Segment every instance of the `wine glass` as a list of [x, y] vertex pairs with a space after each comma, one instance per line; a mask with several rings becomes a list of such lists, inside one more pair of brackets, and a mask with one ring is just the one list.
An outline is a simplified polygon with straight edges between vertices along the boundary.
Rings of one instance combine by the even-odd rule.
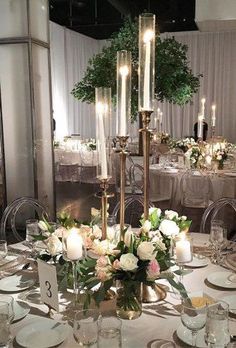
[[8, 251], [7, 244], [6, 240], [0, 240], [0, 263], [7, 255]]
[[212, 220], [211, 225], [210, 235], [209, 238], [211, 245], [211, 262], [215, 264], [220, 264], [222, 260], [222, 256], [221, 252], [223, 247], [225, 247], [227, 239], [227, 231], [224, 227], [224, 225], [223, 221], [219, 220]]
[[206, 324], [205, 337], [205, 341], [210, 348], [217, 347], [226, 347], [230, 341], [229, 324], [228, 320], [229, 306], [226, 302], [222, 301], [218, 301], [218, 302], [209, 306], [207, 310]]
[[187, 299], [182, 301], [181, 322], [182, 320], [183, 325], [191, 331], [192, 337], [192, 346], [196, 348], [196, 340], [198, 331], [205, 327], [206, 322], [206, 318], [207, 308], [205, 305], [201, 307], [196, 307], [192, 305], [191, 299]]
[[6, 348], [9, 347], [10, 339], [11, 341], [10, 326], [10, 318], [9, 305], [8, 303], [4, 301], [0, 301], [0, 347]]
[[26, 245], [29, 246], [34, 252], [35, 240], [35, 236], [37, 236], [39, 235], [39, 231], [38, 220], [36, 219], [30, 219], [26, 220]]
[[9, 295], [1, 294], [0, 297], [0, 301], [3, 302], [7, 303], [8, 307], [8, 314], [9, 322], [12, 323], [14, 318], [15, 313], [14, 312], [14, 299], [13, 297]]
[[78, 342], [79, 346], [86, 347], [93, 346], [97, 343], [98, 335], [98, 322], [100, 314], [98, 309], [88, 309], [84, 310], [76, 311], [73, 324], [73, 332], [76, 342]]

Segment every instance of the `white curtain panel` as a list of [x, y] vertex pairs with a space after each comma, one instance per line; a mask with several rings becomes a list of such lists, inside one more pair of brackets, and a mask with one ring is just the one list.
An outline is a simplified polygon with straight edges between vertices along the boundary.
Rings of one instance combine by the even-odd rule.
[[[225, 136], [229, 141], [236, 142], [235, 130], [236, 124], [236, 30], [231, 32], [209, 33], [192, 32], [174, 33], [166, 33], [160, 36], [165, 37], [172, 37], [188, 46], [188, 57], [190, 66], [194, 74], [202, 73], [200, 90], [193, 98], [192, 102], [182, 107], [165, 102], [158, 104], [163, 112], [163, 129], [176, 138], [193, 134], [193, 126], [197, 119], [197, 115], [200, 109], [200, 102], [202, 97], [206, 97], [206, 106], [205, 113], [207, 121], [210, 127], [211, 104], [216, 103], [216, 134]], [[95, 136], [95, 119], [94, 106], [77, 101], [70, 93], [76, 83], [82, 79], [86, 70], [89, 58], [100, 51], [106, 41], [99, 41], [64, 28], [51, 22], [50, 26], [51, 36], [51, 49], [52, 83], [54, 117], [56, 121], [56, 136], [61, 137], [69, 134], [78, 133], [87, 138]], [[132, 137], [135, 137], [135, 126], [132, 126]], [[151, 125], [154, 126], [154, 120]]]

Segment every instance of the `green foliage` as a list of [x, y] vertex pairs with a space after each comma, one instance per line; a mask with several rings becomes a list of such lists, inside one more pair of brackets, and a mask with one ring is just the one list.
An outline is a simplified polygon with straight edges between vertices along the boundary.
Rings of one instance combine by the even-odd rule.
[[[124, 25], [119, 32], [113, 35], [109, 41], [109, 45], [103, 48], [102, 52], [93, 56], [89, 61], [87, 69], [84, 78], [79, 82], [75, 86], [71, 93], [76, 98], [84, 102], [94, 103], [95, 99], [95, 87], [111, 87], [113, 100], [114, 104], [116, 97], [116, 59], [117, 51], [122, 50], [127, 50], [131, 51], [132, 57], [132, 90], [131, 115], [134, 120], [137, 114], [138, 100], [138, 24], [137, 20], [133, 22], [127, 19]], [[155, 89], [156, 98], [161, 101], [166, 100], [172, 103], [176, 103], [182, 105], [190, 101], [199, 88], [199, 79], [200, 75], [194, 76], [188, 65], [187, 55], [187, 46], [178, 42], [173, 38], [161, 39], [159, 36], [156, 41], [156, 57], [155, 62], [156, 66]]]

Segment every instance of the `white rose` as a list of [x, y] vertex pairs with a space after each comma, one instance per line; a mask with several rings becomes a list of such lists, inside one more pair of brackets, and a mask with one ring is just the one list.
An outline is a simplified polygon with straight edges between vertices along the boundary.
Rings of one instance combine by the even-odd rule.
[[47, 249], [50, 254], [50, 255], [54, 256], [62, 252], [62, 244], [58, 237], [54, 234], [50, 234], [52, 235], [46, 240]]
[[152, 215], [156, 210], [157, 212], [157, 216], [159, 217], [161, 214], [161, 209], [160, 208], [152, 207], [150, 208], [149, 209], [149, 215]]
[[68, 231], [65, 227], [61, 226], [59, 227], [55, 230], [54, 235], [55, 235], [59, 238], [62, 238], [63, 234], [64, 234]]
[[131, 243], [132, 238], [134, 238], [134, 234], [132, 230], [127, 230], [124, 235], [124, 242], [127, 247], [129, 247]]
[[217, 155], [217, 160], [220, 160], [218, 161], [222, 160], [222, 155]]
[[187, 219], [187, 216], [181, 216], [180, 219], [184, 221], [188, 220]]
[[107, 240], [100, 241], [98, 240], [94, 240], [94, 242], [92, 246], [92, 248], [95, 253], [96, 254], [101, 255], [112, 254], [113, 250], [116, 246], [117, 245], [113, 244]]
[[178, 213], [172, 210], [165, 210], [165, 217], [170, 220], [172, 220], [174, 218], [178, 218]]
[[93, 234], [95, 238], [100, 239], [102, 236], [102, 230], [96, 225], [94, 225], [92, 229], [92, 234]]
[[159, 230], [165, 235], [170, 237], [173, 236], [177, 235], [179, 232], [179, 228], [175, 222], [174, 221], [165, 219], [165, 220], [162, 221], [159, 227]]
[[156, 243], [157, 248], [162, 251], [165, 251], [166, 250], [166, 246], [164, 242], [160, 239], [155, 241]]
[[156, 253], [155, 248], [152, 242], [149, 242], [145, 241], [140, 243], [137, 249], [137, 254], [141, 260], [152, 260], [156, 257]]
[[112, 241], [114, 240], [116, 235], [116, 231], [113, 227], [109, 226], [107, 228], [107, 239], [111, 241]]
[[138, 266], [137, 267], [138, 258], [133, 255], [132, 253], [129, 253], [121, 255], [120, 260], [120, 267], [125, 271], [134, 271]]
[[143, 225], [142, 227], [142, 231], [145, 233], [148, 233], [150, 230], [152, 226], [151, 222], [148, 220], [146, 220]]
[[38, 222], [38, 224], [39, 228], [44, 231], [48, 231], [48, 228], [45, 222], [41, 220]]

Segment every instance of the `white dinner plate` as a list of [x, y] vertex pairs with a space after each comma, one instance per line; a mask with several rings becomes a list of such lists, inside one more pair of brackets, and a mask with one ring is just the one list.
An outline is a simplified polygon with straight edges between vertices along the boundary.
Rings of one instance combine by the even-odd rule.
[[7, 255], [5, 258], [0, 260], [0, 266], [6, 265], [8, 263], [17, 259], [17, 255]]
[[17, 333], [16, 338], [17, 343], [23, 347], [30, 348], [34, 347], [35, 348], [47, 348], [59, 345], [61, 343], [66, 339], [69, 333], [69, 328], [68, 324], [63, 324], [53, 320], [45, 318], [39, 318], [31, 323], [25, 326]]
[[190, 263], [186, 263], [185, 267], [197, 268], [204, 267], [208, 265], [209, 261], [206, 257], [199, 258], [199, 257], [194, 256], [192, 261]]
[[163, 166], [160, 164], [152, 164], [151, 166], [150, 164], [150, 169], [153, 170], [158, 170], [163, 169]]
[[162, 171], [166, 173], [168, 173], [175, 174], [179, 172], [179, 170], [175, 168], [164, 168]]
[[[178, 328], [176, 332], [178, 337], [182, 342], [191, 346], [192, 346], [192, 336], [191, 331], [184, 327], [182, 323]], [[196, 340], [196, 346], [199, 348], [203, 348], [207, 347], [207, 345], [204, 340], [205, 328], [204, 328], [198, 332]]]
[[220, 272], [216, 272], [212, 273], [207, 276], [207, 280], [212, 284], [216, 286], [231, 289], [236, 289], [236, 282], [230, 280], [230, 275], [232, 278], [232, 272], [218, 271]]
[[236, 296], [234, 295], [228, 295], [230, 296], [226, 296], [222, 298], [221, 299], [221, 300], [227, 303], [228, 303], [229, 307], [229, 312], [235, 315], [236, 315]]
[[25, 302], [20, 301], [16, 300], [18, 301], [14, 301], [13, 309], [14, 313], [14, 317], [13, 321], [17, 321], [25, 317], [30, 311], [30, 306]]
[[22, 291], [29, 288], [35, 284], [35, 280], [25, 276], [19, 275], [14, 275], [12, 276], [6, 277], [0, 280], [0, 291], [9, 292], [17, 292]]

